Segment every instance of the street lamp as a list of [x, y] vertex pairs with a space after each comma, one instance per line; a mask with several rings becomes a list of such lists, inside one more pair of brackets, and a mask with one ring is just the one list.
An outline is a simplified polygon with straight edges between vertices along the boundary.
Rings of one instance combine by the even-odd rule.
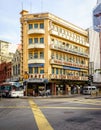
[[45, 97], [46, 95], [46, 84], [48, 83], [48, 79], [44, 79], [45, 91]]

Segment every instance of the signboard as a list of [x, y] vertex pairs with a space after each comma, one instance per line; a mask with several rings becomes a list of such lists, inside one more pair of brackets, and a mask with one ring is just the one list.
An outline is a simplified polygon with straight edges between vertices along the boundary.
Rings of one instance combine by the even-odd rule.
[[42, 78], [30, 78], [26, 80], [28, 81], [26, 82], [37, 83], [48, 83], [48, 79]]
[[29, 64], [28, 67], [44, 67], [44, 63], [31, 63], [33, 64]]
[[80, 68], [72, 67], [63, 66], [63, 69], [75, 70], [78, 70], [79, 72]]

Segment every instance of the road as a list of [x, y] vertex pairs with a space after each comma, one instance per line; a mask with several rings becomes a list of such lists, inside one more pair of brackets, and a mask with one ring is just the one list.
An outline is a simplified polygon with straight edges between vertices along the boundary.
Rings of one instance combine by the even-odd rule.
[[32, 98], [24, 99], [16, 98], [2, 99], [0, 102], [0, 130], [86, 130], [101, 130], [101, 98], [95, 99], [85, 99], [84, 95], [79, 97], [65, 98], [38, 98]]

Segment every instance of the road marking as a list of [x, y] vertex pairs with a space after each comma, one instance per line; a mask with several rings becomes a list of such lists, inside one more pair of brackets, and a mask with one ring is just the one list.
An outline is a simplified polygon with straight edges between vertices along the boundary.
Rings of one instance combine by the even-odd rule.
[[82, 107], [56, 107], [46, 106], [42, 106], [39, 108], [43, 108], [56, 109], [77, 109], [81, 110], [79, 109], [84, 110], [101, 110], [101, 108], [94, 108]]
[[46, 118], [39, 108], [33, 101], [34, 100], [29, 99], [29, 103], [30, 105], [34, 116], [39, 130], [53, 130], [52, 126], [51, 126]]
[[98, 102], [92, 102], [80, 101], [67, 101], [70, 103], [76, 103], [74, 104], [78, 103], [83, 104], [93, 105], [100, 106], [101, 104], [95, 104]]

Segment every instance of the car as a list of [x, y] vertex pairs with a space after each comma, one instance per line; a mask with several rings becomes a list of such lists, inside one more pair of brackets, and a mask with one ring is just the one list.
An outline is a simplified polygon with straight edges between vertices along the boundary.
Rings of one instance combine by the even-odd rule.
[[98, 92], [98, 90], [96, 86], [84, 86], [83, 89], [83, 94], [87, 94], [90, 95], [90, 94]]

